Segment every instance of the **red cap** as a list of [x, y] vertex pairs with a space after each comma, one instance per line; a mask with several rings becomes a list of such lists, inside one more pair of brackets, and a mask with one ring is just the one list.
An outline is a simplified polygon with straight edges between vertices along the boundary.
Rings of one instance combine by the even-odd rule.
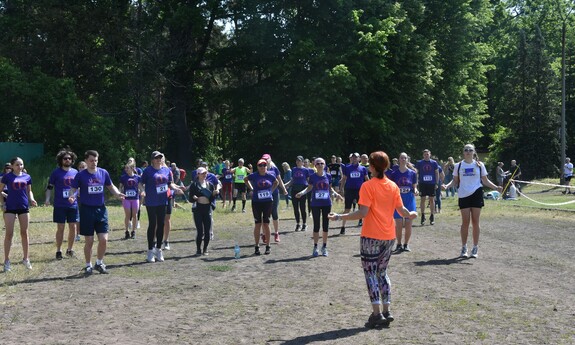
[[268, 160], [272, 157], [268, 154], [263, 154], [261, 158], [265, 160]]

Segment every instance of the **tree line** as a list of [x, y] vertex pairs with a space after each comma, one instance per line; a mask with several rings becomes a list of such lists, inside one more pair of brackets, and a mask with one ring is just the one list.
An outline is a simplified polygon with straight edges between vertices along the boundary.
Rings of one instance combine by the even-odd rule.
[[575, 132], [574, 2], [565, 0], [313, 0], [207, 0], [199, 1], [153, 0], [103, 0], [81, 1], [41, 0], [0, 0], [0, 138], [4, 141], [44, 143], [49, 154], [67, 145], [79, 153], [92, 148], [100, 151], [105, 164], [117, 166], [130, 155], [144, 159], [157, 148], [181, 166], [190, 167], [198, 156], [210, 161], [220, 156], [253, 161], [266, 151], [276, 159], [292, 162], [296, 155], [324, 156], [382, 149], [395, 156], [404, 150], [417, 158], [425, 147], [441, 158], [461, 156], [462, 144], [469, 142], [490, 153], [490, 162], [518, 160], [526, 178], [557, 175], [560, 166], [561, 72], [563, 48], [566, 52], [566, 81], [567, 155], [575, 152], [570, 144]]

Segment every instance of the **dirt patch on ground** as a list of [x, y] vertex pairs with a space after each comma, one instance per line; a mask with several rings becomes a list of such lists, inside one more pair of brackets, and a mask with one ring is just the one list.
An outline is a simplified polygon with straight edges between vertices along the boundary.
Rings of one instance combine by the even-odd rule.
[[[165, 252], [166, 262], [145, 264], [145, 236], [124, 242], [121, 229], [113, 231], [106, 259], [111, 274], [84, 278], [80, 273], [83, 259], [55, 261], [51, 253], [39, 258], [36, 248], [53, 246], [49, 239], [32, 240], [33, 272], [27, 272], [18, 264], [10, 274], [0, 273], [0, 343], [5, 344], [366, 344], [390, 343], [395, 344], [575, 344], [575, 260], [572, 254], [575, 234], [570, 219], [523, 215], [518, 211], [498, 209], [499, 204], [489, 203], [490, 212], [484, 212], [479, 259], [459, 260], [459, 216], [454, 204], [447, 201], [434, 226], [415, 227], [410, 252], [392, 256], [389, 269], [392, 286], [392, 307], [396, 320], [388, 329], [368, 330], [363, 326], [371, 310], [359, 258], [359, 227], [350, 227], [346, 236], [337, 236], [339, 223], [334, 223], [329, 242], [330, 257], [312, 258], [311, 231], [293, 232], [295, 224], [291, 210], [281, 210], [281, 244], [273, 244], [271, 255], [253, 256], [251, 215], [218, 211], [216, 215], [216, 236], [209, 256], [195, 257], [195, 235], [189, 215], [174, 220], [172, 250]], [[34, 226], [51, 235], [55, 227], [45, 219]], [[235, 240], [241, 245], [241, 260], [233, 259]]]

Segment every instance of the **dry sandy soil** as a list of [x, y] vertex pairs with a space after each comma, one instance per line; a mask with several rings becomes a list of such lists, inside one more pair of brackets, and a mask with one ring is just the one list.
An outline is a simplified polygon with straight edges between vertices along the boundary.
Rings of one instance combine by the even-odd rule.
[[[52, 240], [54, 228], [48, 212], [33, 211], [35, 232], [44, 234], [32, 236], [32, 271], [26, 271], [21, 264], [14, 264], [12, 273], [0, 273], [0, 344], [381, 344], [575, 344], [575, 260], [572, 247], [575, 242], [572, 215], [511, 209], [491, 201], [484, 209], [479, 259], [459, 260], [459, 214], [452, 201], [447, 201], [434, 226], [416, 226], [411, 244], [413, 252], [392, 255], [389, 270], [392, 286], [392, 310], [396, 318], [389, 328], [370, 330], [363, 327], [371, 310], [359, 258], [359, 228], [351, 226], [345, 236], [337, 236], [339, 223], [332, 223], [328, 257], [311, 258], [311, 232], [293, 232], [295, 223], [291, 209], [281, 211], [281, 244], [273, 244], [271, 255], [253, 256], [251, 214], [216, 212], [216, 236], [209, 256], [195, 257], [195, 233], [188, 213], [175, 220], [172, 235], [172, 250], [165, 252], [166, 262], [145, 264], [145, 235], [125, 242], [118, 224], [112, 233], [106, 260], [111, 274], [85, 277], [79, 272], [83, 265], [81, 258], [54, 261]], [[242, 258], [235, 261], [233, 250], [235, 240], [241, 244]], [[14, 263], [20, 245], [18, 240], [14, 245]], [[81, 241], [75, 250], [83, 250]]]

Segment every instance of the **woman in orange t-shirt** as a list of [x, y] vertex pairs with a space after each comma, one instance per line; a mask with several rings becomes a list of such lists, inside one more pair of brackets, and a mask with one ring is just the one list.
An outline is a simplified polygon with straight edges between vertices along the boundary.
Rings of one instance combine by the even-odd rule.
[[[405, 218], [415, 219], [417, 215], [416, 211], [411, 212], [403, 206], [399, 190], [396, 184], [385, 176], [385, 172], [390, 166], [389, 158], [385, 152], [379, 151], [369, 154], [369, 169], [373, 178], [362, 184], [359, 194], [359, 210], [349, 214], [331, 214], [330, 218], [334, 220], [353, 220], [365, 218], [363, 224], [361, 233], [360, 246], [361, 259], [373, 311], [365, 326], [371, 328], [378, 326], [388, 325], [394, 318], [389, 311], [390, 299], [390, 282], [386, 272], [396, 238], [395, 232], [394, 211], [396, 211]], [[383, 313], [379, 307], [383, 303]]]

